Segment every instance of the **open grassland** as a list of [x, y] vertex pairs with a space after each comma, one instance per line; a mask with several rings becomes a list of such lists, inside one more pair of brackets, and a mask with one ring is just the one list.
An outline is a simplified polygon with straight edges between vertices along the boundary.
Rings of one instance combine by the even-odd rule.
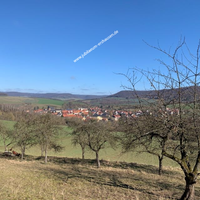
[[8, 128], [8, 129], [13, 130], [14, 128], [14, 124], [17, 122], [13, 121], [5, 120], [0, 120], [0, 122]]
[[37, 103], [37, 99], [33, 98], [19, 97], [4, 96], [0, 96], [0, 104], [13, 104], [17, 105], [17, 104], [21, 105], [27, 103], [35, 104]]
[[[100, 151], [100, 159], [106, 160], [108, 161], [129, 162], [133, 162], [141, 164], [148, 164], [156, 166], [158, 166], [158, 158], [155, 156], [151, 155], [147, 153], [141, 153], [139, 154], [135, 152], [130, 152], [126, 154], [121, 154], [121, 149], [114, 150], [110, 148], [106, 148]], [[65, 157], [74, 158], [81, 158], [81, 149], [79, 146], [75, 147], [71, 144], [71, 137], [61, 139], [60, 143], [64, 146], [64, 150], [60, 152], [55, 152], [52, 150], [48, 152], [48, 155], [51, 156]], [[31, 148], [26, 150], [26, 154], [28, 155], [39, 156], [41, 155], [40, 147], [35, 146]], [[177, 164], [169, 159], [165, 158], [162, 165], [166, 166], [177, 167]], [[85, 158], [90, 159], [94, 159], [95, 157], [95, 153], [91, 151], [87, 150], [85, 154]], [[13, 148], [19, 152], [19, 148]], [[3, 150], [3, 146], [1, 149], [0, 150]]]
[[[179, 199], [184, 189], [184, 180], [182, 172], [178, 169], [165, 168], [163, 176], [161, 177], [157, 174], [157, 170], [155, 167], [148, 165], [140, 165], [133, 163], [108, 162], [104, 161], [102, 167], [99, 169], [95, 168], [92, 160], [86, 160], [84, 163], [77, 159], [61, 158], [50, 158], [51, 161], [47, 164], [43, 164], [43, 161], [34, 158], [30, 158], [29, 161], [20, 161], [15, 158], [10, 158], [6, 159], [1, 156], [0, 161], [0, 199], [11, 200], [23, 200], [27, 199], [36, 200], [40, 199], [45, 200], [81, 200], [88, 199], [93, 200], [100, 199], [123, 200], [156, 200]], [[196, 200], [200, 200], [200, 184], [196, 184]]]
[[[115, 149], [113, 149], [109, 147], [106, 148], [101, 150], [100, 153], [100, 159], [111, 161], [133, 162], [141, 164], [147, 164], [151, 165], [158, 166], [158, 159], [157, 157], [147, 153], [137, 153], [137, 151], [124, 154], [121, 153], [121, 148], [119, 147]], [[64, 147], [63, 151], [59, 152], [55, 152], [51, 149], [48, 153], [49, 156], [56, 156], [74, 158], [81, 158], [81, 150], [80, 146], [76, 146], [76, 147], [71, 144], [71, 141], [72, 137], [68, 134], [73, 130], [65, 126], [60, 126], [64, 129], [63, 130], [59, 137], [60, 144]], [[40, 156], [41, 154], [40, 148], [39, 146], [34, 146], [29, 149], [25, 150], [27, 155]], [[163, 162], [163, 166], [168, 166], [177, 167], [176, 163], [167, 158], [165, 158]], [[92, 159], [96, 158], [95, 157], [95, 153], [86, 149], [85, 156], [85, 158]], [[12, 121], [0, 120], [3, 123], [10, 129], [13, 129], [15, 122]], [[0, 140], [0, 151], [4, 150], [3, 144]], [[12, 146], [16, 151], [20, 152], [20, 150], [18, 147]], [[139, 148], [138, 151], [140, 150]]]
[[[144, 200], [156, 200], [179, 199], [184, 190], [184, 179], [183, 174], [180, 168], [168, 159], [164, 159], [164, 172], [163, 176], [158, 176], [158, 158], [147, 153], [137, 154], [136, 152], [124, 154], [121, 154], [121, 148], [114, 149], [106, 148], [100, 151], [101, 168], [97, 170], [95, 160], [95, 154], [87, 149], [85, 156], [86, 160], [81, 162], [81, 147], [74, 147], [71, 143], [71, 137], [69, 134], [72, 130], [63, 125], [64, 132], [59, 136], [60, 142], [65, 148], [62, 152], [56, 153], [53, 151], [49, 151], [48, 163], [44, 165], [44, 158], [40, 158], [40, 148], [36, 146], [26, 150], [25, 160], [21, 161], [16, 157], [4, 157], [0, 155], [0, 199], [10, 200], [37, 199], [68, 200], [87, 199], [112, 199], [123, 200], [127, 199]], [[8, 128], [12, 129], [15, 122], [1, 120]], [[196, 184], [196, 200], [200, 200], [200, 184]], [[1, 143], [0, 151], [3, 152], [3, 144]], [[14, 147], [14, 150], [19, 151], [19, 147]]]
[[49, 99], [41, 98], [37, 98], [37, 102], [38, 100], [37, 104], [49, 105], [62, 106], [64, 102], [65, 101], [59, 100]]
[[[137, 99], [129, 99], [117, 97], [112, 97], [100, 98], [88, 100], [79, 100], [81, 99], [74, 100], [76, 99], [70, 100], [72, 99], [66, 100], [53, 99], [41, 98], [36, 98], [22, 97], [4, 96], [0, 96], [0, 104], [12, 104], [16, 106], [21, 106], [28, 105], [33, 107], [35, 106], [39, 106], [40, 108], [45, 107], [49, 105], [51, 106], [55, 106], [57, 108], [61, 108], [64, 103], [69, 106], [77, 108], [78, 107], [82, 107], [101, 106], [108, 106], [115, 107], [115, 109], [118, 109], [123, 107], [127, 109], [127, 108], [140, 105], [139, 104]], [[155, 102], [155, 100], [150, 99], [142, 99], [142, 101], [144, 105]]]
[[16, 105], [21, 106], [27, 104], [34, 106], [38, 106], [41, 107], [50, 105], [51, 106], [56, 106], [57, 108], [61, 108], [62, 104], [63, 106], [64, 101], [60, 100], [49, 99], [41, 98], [36, 98], [20, 97], [4, 96], [0, 96], [0, 104], [12, 104], [16, 106]]

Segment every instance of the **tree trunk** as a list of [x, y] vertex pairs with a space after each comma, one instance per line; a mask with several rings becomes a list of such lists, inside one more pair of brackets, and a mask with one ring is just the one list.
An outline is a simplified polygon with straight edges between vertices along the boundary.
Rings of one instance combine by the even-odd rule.
[[163, 161], [162, 163], [163, 159], [163, 154], [162, 156], [158, 156], [159, 162], [159, 169], [158, 174], [161, 175], [162, 175], [163, 165]]
[[6, 152], [7, 150], [7, 146], [4, 140], [4, 148]]
[[194, 187], [194, 185], [196, 182], [194, 178], [194, 176], [195, 175], [191, 174], [189, 176], [185, 178], [186, 182], [186, 185], [185, 190], [181, 198], [179, 199], [182, 200], [194, 200], [195, 196]]
[[82, 147], [82, 160], [84, 160], [84, 157], [85, 149], [86, 148]]
[[7, 144], [6, 143], [5, 141], [4, 144], [5, 151], [8, 151], [8, 146], [11, 144], [13, 143], [11, 142]]
[[45, 149], [45, 163], [47, 163], [47, 149]]
[[99, 153], [100, 152], [96, 151], [96, 156], [97, 168], [100, 168]]
[[41, 144], [41, 157], [45, 156], [44, 155], [44, 148]]
[[26, 148], [22, 147], [21, 152], [21, 160], [23, 160], [24, 159], [25, 149]]

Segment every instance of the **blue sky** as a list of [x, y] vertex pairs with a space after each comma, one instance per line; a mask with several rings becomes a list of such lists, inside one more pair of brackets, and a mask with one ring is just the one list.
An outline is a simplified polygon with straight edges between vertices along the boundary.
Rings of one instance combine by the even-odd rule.
[[[89, 0], [75, 0], [71, 1], [65, 0], [9, 0], [0, 2], [0, 91], [41, 92], [64, 92], [76, 94], [89, 94], [106, 95], [113, 94], [123, 89], [120, 85], [127, 85], [126, 79], [122, 76], [117, 75], [116, 73], [126, 73], [129, 68], [136, 67], [147, 69], [151, 69], [161, 67], [155, 60], [157, 58], [165, 59], [165, 57], [146, 45], [143, 41], [144, 40], [150, 44], [157, 46], [158, 42], [163, 49], [175, 48], [179, 41], [181, 36], [184, 36], [189, 47], [195, 52], [200, 36], [200, 16], [199, 11], [200, 5], [200, 1], [196, 0], [161, 0], [103, 0], [99, 1]], [[113, 33], [118, 30], [117, 34], [76, 62], [73, 61], [85, 52]], [[142, 80], [139, 85], [139, 89], [144, 89], [145, 84]]]

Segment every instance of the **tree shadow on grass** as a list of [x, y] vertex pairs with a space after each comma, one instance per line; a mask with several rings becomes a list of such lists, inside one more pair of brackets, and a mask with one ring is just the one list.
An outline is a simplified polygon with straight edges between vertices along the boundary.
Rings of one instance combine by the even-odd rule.
[[[157, 176], [158, 172], [158, 167], [150, 165], [148, 165], [133, 163], [120, 162], [101, 160], [101, 166], [117, 168], [126, 169], [132, 169], [135, 171], [141, 172], [142, 171], [147, 173], [156, 174]], [[83, 160], [79, 158], [70, 158], [64, 157], [48, 156], [48, 161], [53, 163], [60, 164], [70, 164], [77, 165], [81, 164], [84, 165], [95, 166], [96, 164], [96, 160], [92, 159], [85, 159]], [[25, 155], [24, 160], [29, 161], [37, 160], [42, 161], [44, 161], [44, 157], [41, 156], [37, 157], [29, 155]], [[180, 172], [178, 172], [170, 170], [163, 169], [163, 174], [166, 175], [175, 175]], [[0, 158], [4, 158], [13, 160], [16, 159], [20, 159], [20, 157], [18, 157], [14, 156], [14, 157], [5, 156], [1, 155], [4, 153], [0, 153]]]
[[[156, 174], [157, 176], [158, 172], [158, 167], [151, 165], [140, 164], [134, 163], [119, 162], [113, 161], [100, 160], [101, 166], [117, 168], [126, 169], [134, 169], [132, 170], [141, 172], [142, 171], [147, 173]], [[84, 165], [95, 166], [96, 164], [96, 160], [94, 159], [85, 159], [83, 160], [79, 158], [75, 158], [59, 157], [49, 156], [48, 159], [49, 162], [51, 162], [59, 164], [80, 164]], [[180, 172], [164, 169], [163, 170], [163, 174], [166, 175], [175, 175]], [[44, 160], [44, 157], [40, 157], [42, 156], [38, 157], [37, 156], [36, 160]]]
[[[163, 185], [159, 185], [160, 183], [150, 179], [148, 177], [142, 176], [139, 173], [130, 175], [124, 169], [124, 171], [120, 169], [119, 167], [120, 171], [109, 169], [109, 171], [107, 171], [102, 168], [103, 169], [89, 168], [84, 166], [78, 165], [77, 166], [77, 162], [73, 167], [73, 164], [70, 168], [56, 169], [52, 171], [52, 168], [45, 168], [47, 173], [51, 173], [56, 179], [61, 180], [67, 183], [69, 179], [73, 179], [77, 178], [81, 180], [84, 180], [90, 183], [93, 183], [99, 185], [110, 186], [120, 188], [137, 191], [147, 195], [150, 196], [155, 196], [159, 197], [159, 193], [157, 193], [157, 191], [161, 191], [167, 188], [168, 190], [172, 190], [174, 186], [169, 183], [163, 183]], [[178, 196], [173, 198], [167, 194], [166, 193], [165, 198], [176, 199], [178, 199]]]
[[[134, 191], [138, 191], [148, 196], [159, 197], [160, 192], [164, 198], [168, 199], [178, 199], [184, 190], [184, 178], [180, 178], [181, 174], [179, 171], [165, 170], [162, 177], [157, 175], [158, 168], [154, 166], [148, 165], [143, 165], [135, 163], [116, 162], [112, 162], [101, 160], [101, 164], [102, 168], [98, 169], [94, 167], [96, 165], [96, 161], [91, 159], [87, 159], [83, 160], [77, 158], [55, 157], [48, 157], [49, 165], [47, 165], [43, 168], [41, 168], [41, 172], [47, 175], [61, 181], [66, 182], [71, 179], [77, 179], [84, 180], [90, 183], [95, 183], [93, 184], [108, 186], [130, 190]], [[200, 199], [200, 189], [198, 184], [195, 188], [196, 199]], [[28, 157], [27, 161], [32, 160], [44, 161], [44, 157]], [[60, 167], [58, 168], [52, 168], [50, 163], [54, 163]], [[176, 180], [171, 183], [170, 178]], [[1, 156], [0, 156], [0, 158], [6, 158]], [[17, 159], [12, 157], [11, 159]], [[164, 191], [170, 191], [169, 193]], [[168, 177], [168, 179], [164, 178]]]

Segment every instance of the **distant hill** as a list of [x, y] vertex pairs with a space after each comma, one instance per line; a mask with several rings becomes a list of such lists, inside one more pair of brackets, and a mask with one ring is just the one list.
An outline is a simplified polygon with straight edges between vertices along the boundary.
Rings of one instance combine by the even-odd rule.
[[[108, 102], [108, 100], [111, 104], [114, 100], [115, 97], [115, 99], [119, 98], [128, 100], [137, 98], [137, 94], [140, 98], [151, 99], [158, 99], [158, 93], [164, 99], [169, 101], [172, 100], [177, 100], [178, 98], [178, 89], [165, 89], [157, 91], [152, 90], [136, 91], [137, 92], [131, 91], [121, 91], [115, 94], [107, 96], [105, 95], [83, 95], [67, 93], [32, 93], [12, 92], [0, 92], [0, 96], [10, 96], [19, 97], [40, 98], [52, 99], [67, 100], [73, 99], [80, 100], [91, 100], [95, 101], [95, 99], [100, 99], [97, 101]], [[182, 102], [183, 101], [192, 101], [193, 99], [193, 95], [192, 90], [193, 92], [194, 87], [185, 87], [180, 90], [183, 94]], [[199, 98], [200, 100], [200, 87], [197, 87], [197, 98]]]
[[81, 100], [93, 99], [107, 97], [104, 95], [81, 95], [77, 94], [63, 93], [29, 93], [13, 92], [4, 92], [4, 94], [8, 96], [27, 97], [39, 98], [56, 99], [83, 99]]
[[[158, 92], [160, 96], [161, 97], [166, 100], [170, 101], [171, 100], [177, 100], [178, 98], [178, 94], [179, 90], [177, 89], [164, 89], [162, 90], [156, 91], [152, 90], [142, 91], [121, 91], [115, 94], [108, 96], [110, 98], [114, 97], [115, 98], [120, 98], [133, 99], [137, 98], [137, 94], [140, 98], [154, 99], [158, 99]], [[192, 101], [193, 99], [193, 93], [194, 87], [185, 87], [181, 89], [182, 97], [182, 101]], [[198, 85], [197, 90], [197, 98], [199, 98], [200, 100], [200, 88]]]
[[0, 96], [7, 96], [7, 94], [5, 93], [0, 92]]

